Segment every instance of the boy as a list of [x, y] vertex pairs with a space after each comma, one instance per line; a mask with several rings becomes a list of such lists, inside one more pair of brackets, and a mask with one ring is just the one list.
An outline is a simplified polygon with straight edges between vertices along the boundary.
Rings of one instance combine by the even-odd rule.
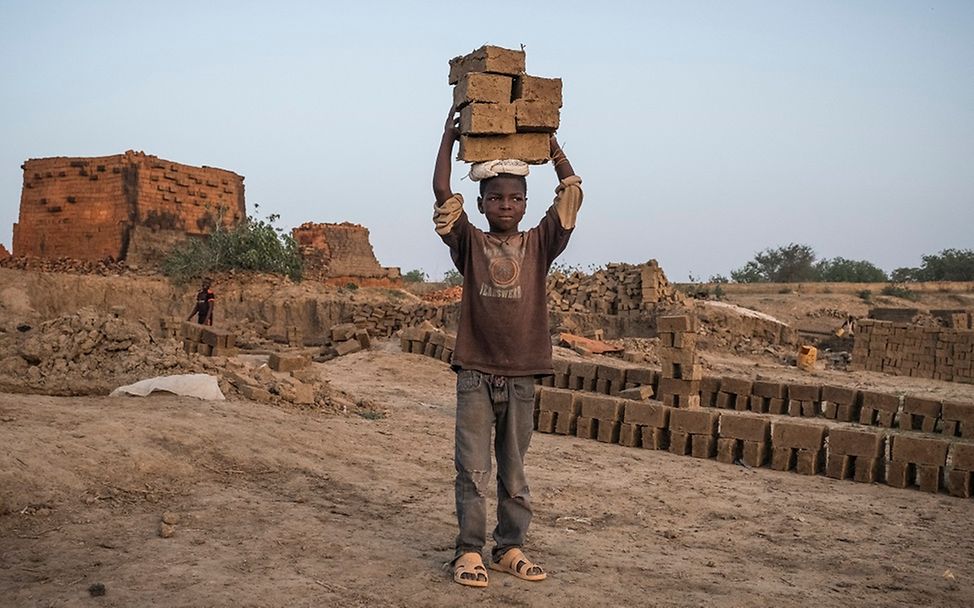
[[495, 442], [498, 505], [491, 568], [534, 582], [547, 577], [542, 568], [528, 560], [521, 550], [532, 515], [528, 485], [522, 464], [532, 435], [535, 377], [553, 374], [546, 294], [546, 277], [553, 260], [566, 248], [582, 198], [581, 184], [553, 134], [550, 139], [550, 155], [560, 182], [553, 204], [536, 227], [524, 233], [518, 229], [526, 208], [526, 164], [511, 160], [473, 166], [470, 178], [481, 181], [477, 207], [486, 216], [490, 231], [484, 233], [468, 221], [461, 195], [453, 193], [450, 182], [453, 145], [459, 138], [454, 107], [450, 110], [436, 160], [433, 177], [435, 230], [449, 247], [454, 264], [464, 278], [458, 334], [452, 364], [458, 374], [455, 442], [455, 494], [459, 531], [453, 563], [455, 582], [466, 586], [487, 587], [488, 578], [481, 554], [486, 541], [486, 510], [485, 491], [491, 468], [490, 442], [492, 425], [496, 425]]
[[200, 291], [196, 295], [195, 305], [187, 320], [191, 320], [197, 314], [197, 323], [201, 325], [213, 325], [213, 315], [215, 303], [215, 297], [214, 292], [210, 289], [211, 285], [211, 279], [207, 277], [202, 279]]

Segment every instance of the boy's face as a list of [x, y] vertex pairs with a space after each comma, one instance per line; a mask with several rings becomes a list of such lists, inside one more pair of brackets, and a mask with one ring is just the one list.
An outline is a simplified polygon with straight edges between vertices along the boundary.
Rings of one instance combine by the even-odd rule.
[[526, 195], [522, 179], [502, 175], [490, 179], [485, 185], [483, 195], [478, 198], [478, 210], [486, 216], [491, 232], [506, 233], [517, 231], [519, 223], [523, 217], [526, 209]]

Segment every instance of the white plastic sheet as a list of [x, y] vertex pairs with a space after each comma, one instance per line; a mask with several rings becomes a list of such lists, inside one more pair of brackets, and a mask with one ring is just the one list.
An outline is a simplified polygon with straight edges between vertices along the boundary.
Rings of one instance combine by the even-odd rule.
[[169, 392], [177, 395], [194, 397], [205, 400], [225, 400], [225, 397], [220, 389], [216, 377], [206, 374], [184, 374], [178, 375], [156, 377], [147, 379], [128, 385], [120, 387], [111, 392], [110, 396], [146, 396], [157, 391]]

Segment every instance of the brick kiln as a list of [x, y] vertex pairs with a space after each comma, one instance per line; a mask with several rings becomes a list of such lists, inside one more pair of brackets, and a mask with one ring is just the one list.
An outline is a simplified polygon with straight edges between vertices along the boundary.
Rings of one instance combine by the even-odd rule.
[[24, 178], [19, 218], [13, 229], [13, 255], [43, 258], [71, 258], [83, 260], [124, 259], [137, 264], [156, 260], [176, 242], [188, 236], [209, 234], [219, 222], [226, 226], [234, 225], [246, 217], [243, 177], [223, 169], [182, 165], [140, 152], [128, 151], [118, 155], [83, 158], [58, 157], [28, 160], [23, 164]]
[[398, 282], [401, 277], [399, 268], [382, 267], [376, 258], [369, 239], [369, 232], [366, 227], [346, 222], [340, 224], [307, 222], [292, 230], [292, 235], [298, 245], [305, 264], [305, 273], [307, 277], [334, 283], [353, 282], [372, 285], [390, 284]]

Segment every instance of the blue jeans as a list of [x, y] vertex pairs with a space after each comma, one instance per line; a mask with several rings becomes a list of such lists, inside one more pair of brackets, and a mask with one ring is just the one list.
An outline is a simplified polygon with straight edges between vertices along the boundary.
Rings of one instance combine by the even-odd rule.
[[496, 561], [509, 549], [522, 546], [532, 517], [530, 494], [523, 463], [532, 436], [535, 382], [533, 377], [503, 377], [486, 374], [473, 370], [460, 370], [457, 379], [457, 405], [455, 439], [455, 465], [457, 473], [455, 484], [456, 508], [459, 529], [455, 557], [468, 552], [482, 553], [486, 540], [486, 507], [485, 490], [491, 474], [490, 440], [492, 427], [496, 427], [494, 448], [497, 465], [497, 525], [493, 533], [494, 547], [491, 555]]

